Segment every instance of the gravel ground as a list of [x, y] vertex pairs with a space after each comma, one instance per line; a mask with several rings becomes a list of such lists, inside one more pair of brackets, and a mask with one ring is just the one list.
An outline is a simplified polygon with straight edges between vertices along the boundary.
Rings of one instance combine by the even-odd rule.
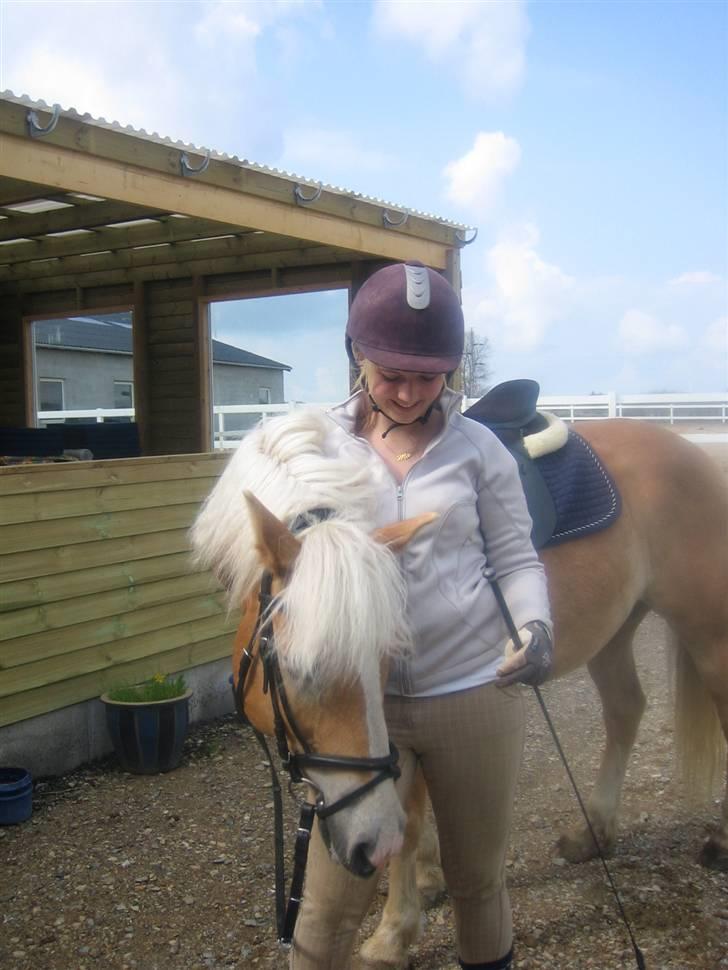
[[[272, 807], [268, 773], [254, 738], [230, 716], [192, 729], [181, 766], [165, 776], [134, 776], [121, 772], [111, 759], [37, 785], [32, 819], [23, 825], [0, 827], [0, 966], [5, 970], [215, 970], [256, 967], [284, 970], [287, 961], [275, 942], [272, 891]], [[673, 780], [672, 734], [661, 621], [650, 615], [638, 634], [638, 664], [649, 703], [628, 773], [622, 813], [622, 834], [610, 867], [650, 970], [728, 969], [728, 875], [702, 869], [695, 860], [704, 834], [717, 818], [719, 792], [709, 806], [692, 807]], [[578, 807], [535, 699], [531, 696], [527, 753], [520, 785], [509, 866], [519, 970], [609, 970], [636, 966], [629, 941], [598, 861], [572, 867], [554, 856], [553, 845], [560, 830], [579, 823]], [[578, 784], [586, 795], [598, 765], [602, 733], [599, 706], [587, 675], [579, 672], [543, 690]], [[447, 899], [428, 912], [425, 934], [413, 953], [412, 970], [454, 970], [451, 911]], [[714, 451], [728, 473], [724, 445]], [[287, 831], [292, 835], [295, 821], [291, 806]], [[373, 929], [376, 911], [364, 926]]]

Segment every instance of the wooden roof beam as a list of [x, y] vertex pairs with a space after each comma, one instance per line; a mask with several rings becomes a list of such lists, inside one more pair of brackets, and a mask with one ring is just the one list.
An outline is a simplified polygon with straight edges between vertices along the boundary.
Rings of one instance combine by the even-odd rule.
[[29, 202], [41, 198], [48, 198], [48, 194], [51, 193], [58, 197], [57, 189], [47, 186], [33, 184], [23, 180], [12, 178], [5, 178], [0, 181], [0, 208]]
[[131, 206], [125, 202], [105, 202], [75, 205], [71, 208], [58, 209], [36, 214], [26, 214], [18, 213], [0, 221], [0, 241], [39, 237], [49, 234], [87, 228], [91, 229], [111, 223], [164, 216], [170, 213], [157, 207], [145, 206]]
[[[192, 166], [202, 161], [206, 151], [144, 135], [62, 111], [53, 132], [41, 140], [28, 138], [26, 131], [27, 103], [0, 98], [0, 133], [42, 146], [68, 150], [91, 161], [112, 161], [117, 168], [129, 166], [172, 178], [179, 183], [212, 186], [261, 200], [276, 202], [294, 210], [302, 210], [294, 201], [294, 190], [301, 180], [295, 176], [273, 171], [251, 163], [213, 154], [204, 173], [190, 178], [181, 178], [181, 158], [190, 154]], [[384, 202], [326, 186], [309, 211], [381, 230], [383, 213], [387, 206]], [[411, 212], [406, 223], [397, 229], [397, 234], [431, 241], [446, 247], [456, 246], [456, 233], [464, 228], [433, 216]], [[308, 196], [315, 185], [308, 180], [308, 186], [302, 186]], [[92, 195], [106, 195], [88, 188], [80, 190]], [[170, 205], [170, 211], [187, 211]], [[391, 215], [396, 219], [399, 213], [395, 210]]]
[[215, 256], [178, 262], [150, 263], [132, 267], [122, 266], [88, 269], [84, 272], [71, 273], [58, 268], [51, 276], [49, 270], [37, 276], [20, 280], [0, 280], [0, 296], [8, 294], [26, 294], [68, 290], [74, 288], [81, 290], [104, 286], [122, 285], [129, 282], [214, 276], [229, 274], [245, 275], [250, 272], [263, 272], [278, 269], [294, 269], [323, 264], [340, 264], [348, 270], [351, 260], [358, 256], [334, 247], [312, 246], [271, 253], [263, 253], [244, 256], [239, 255]]
[[[304, 207], [251, 194], [245, 188], [212, 184], [207, 172], [198, 178], [183, 178], [82, 153], [50, 143], [0, 133], [0, 177], [22, 171], [29, 179], [67, 191], [78, 191], [144, 207], [156, 206], [167, 211], [291, 236], [310, 242], [334, 246], [388, 259], [417, 258], [434, 267], [444, 269], [447, 263], [447, 252], [454, 244], [455, 229], [413, 218], [403, 229], [385, 228], [381, 225], [381, 207], [366, 206], [368, 219], [374, 219], [374, 211], [380, 212], [380, 222], [376, 225], [354, 220], [351, 213], [359, 205], [355, 200], [339, 197], [339, 214], [322, 212], [318, 207]], [[449, 235], [449, 242], [439, 242], [413, 233], [414, 223], [426, 233]], [[247, 170], [236, 167], [240, 181]], [[230, 166], [220, 163], [226, 171]]]
[[[130, 269], [149, 266], [159, 266], [236, 256], [244, 260], [251, 255], [266, 255], [278, 252], [301, 252], [322, 247], [310, 246], [306, 247], [298, 240], [288, 237], [268, 237], [266, 246], [257, 241], [251, 249], [248, 244], [248, 235], [239, 238], [234, 236], [207, 240], [192, 240], [126, 249], [115, 252], [103, 252], [17, 263], [5, 266], [0, 265], [0, 282], [50, 277], [65, 274], [76, 277], [83, 273], [126, 268]], [[0, 247], [0, 263], [3, 254]]]
[[177, 242], [201, 238], [236, 234], [259, 235], [253, 232], [196, 219], [177, 219], [169, 216], [155, 217], [156, 225], [137, 225], [126, 228], [102, 228], [66, 237], [51, 237], [47, 236], [0, 246], [0, 265], [26, 263], [32, 260], [62, 257], [131, 249], [135, 247]]

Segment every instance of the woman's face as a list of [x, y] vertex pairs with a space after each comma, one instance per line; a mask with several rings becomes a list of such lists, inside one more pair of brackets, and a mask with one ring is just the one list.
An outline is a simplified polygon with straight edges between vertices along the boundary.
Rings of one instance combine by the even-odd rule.
[[403, 424], [413, 422], [424, 415], [429, 407], [437, 400], [445, 384], [445, 375], [391, 370], [368, 362], [367, 371], [367, 380], [369, 393], [380, 409], [393, 420]]

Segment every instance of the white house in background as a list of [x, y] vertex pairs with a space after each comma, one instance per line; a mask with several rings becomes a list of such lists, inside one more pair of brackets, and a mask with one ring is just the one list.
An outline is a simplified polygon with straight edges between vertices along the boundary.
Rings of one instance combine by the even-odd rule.
[[[60, 319], [37, 321], [33, 324], [37, 402], [37, 411], [74, 410], [97, 408], [134, 408], [132, 321], [130, 312], [92, 316], [78, 316]], [[284, 374], [292, 367], [217, 340], [212, 340], [214, 405], [285, 403]], [[231, 416], [226, 421], [227, 430], [236, 430], [250, 424], [248, 415]]]

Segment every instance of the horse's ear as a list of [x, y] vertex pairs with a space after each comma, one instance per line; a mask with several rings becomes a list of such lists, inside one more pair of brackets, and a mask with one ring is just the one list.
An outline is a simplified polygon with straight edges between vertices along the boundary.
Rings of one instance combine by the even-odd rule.
[[374, 539], [382, 544], [389, 546], [393, 551], [397, 551], [406, 545], [418, 530], [438, 518], [438, 513], [424, 513], [424, 514], [376, 529], [372, 534]]
[[275, 516], [249, 491], [245, 491], [244, 496], [248, 506], [256, 538], [256, 547], [265, 566], [277, 577], [284, 577], [293, 564], [301, 548], [301, 544], [280, 520]]

